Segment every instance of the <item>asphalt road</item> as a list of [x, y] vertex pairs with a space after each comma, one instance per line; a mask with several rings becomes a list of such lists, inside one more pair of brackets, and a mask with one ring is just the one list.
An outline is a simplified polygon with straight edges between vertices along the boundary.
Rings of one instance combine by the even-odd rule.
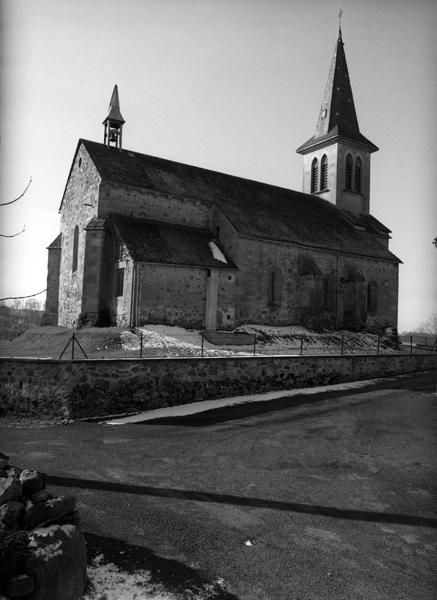
[[[222, 581], [208, 597], [245, 600], [364, 599], [426, 600], [437, 597], [436, 552], [437, 548], [436, 471], [437, 398], [435, 373], [397, 379], [354, 391], [330, 392], [222, 409], [189, 417], [118, 426], [78, 423], [66, 426], [10, 427], [0, 421], [0, 449], [10, 455], [12, 464], [40, 469], [50, 475], [50, 488], [60, 494], [76, 494], [91, 555], [102, 550], [107, 558], [125, 566], [150, 568], [156, 581], [164, 581], [170, 590], [195, 589], [202, 581]], [[224, 585], [230, 593], [219, 591]]]

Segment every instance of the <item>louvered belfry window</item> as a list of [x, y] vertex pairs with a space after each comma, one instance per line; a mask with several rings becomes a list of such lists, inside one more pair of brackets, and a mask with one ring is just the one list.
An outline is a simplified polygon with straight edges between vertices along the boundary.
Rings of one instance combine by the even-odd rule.
[[345, 189], [348, 190], [352, 190], [352, 185], [353, 165], [352, 157], [349, 153], [346, 158], [345, 173]]
[[361, 192], [362, 184], [362, 162], [360, 157], [357, 157], [355, 161], [354, 185], [354, 191], [359, 193]]
[[320, 183], [320, 191], [326, 190], [327, 189], [328, 177], [328, 160], [326, 155], [324, 154], [321, 160], [321, 164]]
[[318, 188], [318, 162], [317, 158], [314, 158], [311, 164], [311, 193], [313, 193], [317, 192]]

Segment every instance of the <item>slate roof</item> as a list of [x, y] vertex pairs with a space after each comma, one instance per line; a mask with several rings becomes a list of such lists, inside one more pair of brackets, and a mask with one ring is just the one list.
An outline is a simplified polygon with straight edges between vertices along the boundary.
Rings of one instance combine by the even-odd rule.
[[354, 141], [366, 147], [368, 151], [373, 152], [379, 149], [360, 133], [349, 76], [341, 31], [340, 29], [321, 106], [315, 134], [296, 150], [300, 153], [305, 154], [319, 144], [324, 143], [332, 138], [342, 138]]
[[188, 197], [215, 204], [231, 222], [240, 235], [277, 241], [294, 243], [337, 252], [344, 252], [401, 262], [365, 231], [358, 232], [341, 211], [331, 203], [319, 197], [263, 183], [122, 149], [109, 148], [103, 144], [86, 140], [79, 140], [86, 148], [103, 180], [138, 187], [182, 197]]
[[237, 268], [230, 258], [220, 249], [227, 262], [215, 259], [210, 244], [212, 242], [219, 246], [209, 231], [185, 226], [174, 225], [127, 216], [115, 214], [109, 217], [128, 249], [134, 261], [143, 262], [202, 267], [206, 268], [233, 269]]

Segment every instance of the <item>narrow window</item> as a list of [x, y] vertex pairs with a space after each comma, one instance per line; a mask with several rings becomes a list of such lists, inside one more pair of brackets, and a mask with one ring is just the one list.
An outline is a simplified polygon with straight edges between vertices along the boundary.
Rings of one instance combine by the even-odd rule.
[[314, 158], [311, 164], [311, 193], [313, 193], [317, 192], [318, 188], [318, 162], [317, 158]]
[[118, 268], [116, 272], [116, 296], [118, 297], [123, 296], [124, 280], [124, 268]]
[[350, 154], [348, 154], [346, 158], [345, 173], [345, 189], [349, 191], [353, 190], [352, 189], [352, 183], [353, 163], [352, 158]]
[[121, 261], [123, 258], [123, 249], [124, 247], [123, 242], [120, 238], [116, 240], [116, 261]]
[[354, 185], [354, 191], [360, 193], [361, 193], [362, 183], [362, 162], [360, 157], [357, 157], [355, 161]]
[[78, 256], [79, 233], [79, 229], [77, 225], [76, 224], [74, 231], [73, 238], [73, 247], [72, 268], [72, 272], [77, 272]]
[[329, 283], [327, 278], [325, 277], [323, 280], [323, 306], [324, 310], [328, 310], [330, 306], [329, 305]]
[[281, 303], [282, 297], [282, 277], [280, 269], [274, 269], [268, 273], [267, 300], [269, 306], [274, 307], [279, 307]]
[[377, 284], [375, 281], [371, 281], [368, 283], [367, 294], [367, 310], [370, 315], [375, 315], [377, 311], [378, 298], [377, 297]]
[[321, 164], [320, 183], [320, 191], [323, 191], [327, 189], [328, 177], [328, 163], [327, 156], [324, 154], [321, 160]]

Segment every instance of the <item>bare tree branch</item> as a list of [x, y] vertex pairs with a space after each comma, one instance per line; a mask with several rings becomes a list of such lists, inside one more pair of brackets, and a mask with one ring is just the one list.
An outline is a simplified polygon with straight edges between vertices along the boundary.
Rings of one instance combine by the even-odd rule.
[[16, 297], [10, 297], [0, 298], [0, 302], [2, 302], [8, 300], [14, 300], [25, 299], [37, 296], [47, 291], [47, 288], [37, 293], [29, 295]]
[[25, 227], [23, 225], [23, 229], [20, 231], [11, 235], [1, 234], [0, 232], [0, 237], [11, 238], [15, 237], [21, 234], [25, 231]]
[[32, 181], [32, 179], [30, 176], [29, 182], [23, 192], [16, 198], [15, 199], [8, 202], [0, 203], [0, 206], [4, 206], [9, 205], [16, 202], [22, 198], [25, 194], [30, 186]]

